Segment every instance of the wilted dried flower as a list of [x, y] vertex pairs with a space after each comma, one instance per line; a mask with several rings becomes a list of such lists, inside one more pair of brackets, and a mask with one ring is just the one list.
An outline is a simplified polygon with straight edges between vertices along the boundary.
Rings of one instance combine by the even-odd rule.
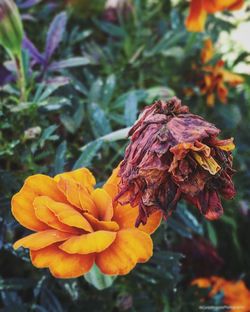
[[158, 209], [165, 211], [165, 217], [169, 216], [175, 208], [178, 201], [182, 198], [195, 205], [208, 220], [217, 219], [223, 212], [219, 192], [225, 199], [230, 199], [236, 194], [231, 178], [233, 173], [231, 152], [234, 148], [233, 139], [223, 140], [216, 139], [221, 130], [199, 116], [190, 113], [187, 106], [182, 106], [180, 100], [175, 97], [166, 102], [158, 101], [145, 109], [141, 117], [130, 131], [131, 141], [126, 150], [125, 157], [121, 164], [119, 173], [121, 180], [119, 187], [120, 191], [116, 199], [123, 204], [129, 203], [133, 206], [139, 205], [139, 213], [136, 223], [137, 227], [140, 223], [145, 224], [149, 215], [154, 211]]

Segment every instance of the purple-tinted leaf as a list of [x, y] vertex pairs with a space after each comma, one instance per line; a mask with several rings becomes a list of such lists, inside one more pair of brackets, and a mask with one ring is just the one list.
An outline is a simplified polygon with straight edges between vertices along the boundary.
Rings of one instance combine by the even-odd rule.
[[47, 5], [47, 10], [50, 12], [54, 11], [55, 9], [59, 8], [60, 4], [53, 2], [49, 3]]
[[65, 76], [60, 76], [56, 77], [48, 79], [45, 81], [43, 82], [47, 85], [51, 85], [62, 86], [69, 84], [71, 81], [71, 79]]
[[36, 20], [37, 19], [33, 16], [29, 14], [22, 14], [21, 17], [22, 20], [25, 21], [23, 20], [35, 22]]
[[36, 99], [38, 102], [46, 99], [54, 92], [59, 88], [70, 83], [70, 79], [67, 77], [60, 76], [62, 77], [57, 77], [44, 81], [43, 84], [45, 88], [44, 90]]
[[0, 87], [5, 86], [3, 85], [7, 84], [13, 80], [14, 80], [14, 78], [13, 74], [9, 71], [2, 65], [0, 65]]
[[16, 70], [16, 65], [14, 61], [15, 60], [8, 60], [10, 61], [5, 61], [3, 65], [4, 65], [4, 66], [8, 71], [16, 74], [17, 68]]
[[73, 67], [75, 67], [87, 65], [93, 63], [90, 58], [86, 57], [74, 57], [68, 59], [56, 62], [54, 62], [47, 68], [51, 71], [58, 71], [62, 69]]
[[58, 14], [53, 20], [49, 28], [46, 42], [45, 55], [46, 62], [48, 63], [49, 60], [58, 46], [62, 39], [65, 30], [67, 19], [67, 15], [65, 12], [61, 12], [63, 13]]
[[27, 1], [22, 2], [24, 3], [18, 4], [18, 7], [22, 9], [26, 9], [31, 7], [37, 4], [43, 0], [25, 0]]
[[45, 65], [45, 59], [44, 57], [38, 50], [35, 46], [26, 35], [23, 40], [23, 48], [27, 50], [31, 56], [36, 62], [36, 63], [40, 64]]

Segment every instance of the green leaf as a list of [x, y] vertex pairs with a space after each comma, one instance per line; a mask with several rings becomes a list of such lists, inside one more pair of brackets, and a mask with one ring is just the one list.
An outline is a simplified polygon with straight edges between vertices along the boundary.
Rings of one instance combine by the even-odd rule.
[[36, 92], [34, 96], [33, 102], [41, 102], [45, 100], [53, 93], [58, 89], [63, 86], [64, 86], [70, 83], [70, 80], [66, 77], [58, 77], [48, 84], [44, 83], [41, 83], [38, 87]]
[[184, 225], [179, 221], [172, 217], [168, 219], [167, 223], [172, 229], [172, 230], [176, 232], [182, 236], [191, 239], [192, 237], [192, 235], [191, 230]]
[[195, 217], [187, 208], [185, 204], [181, 203], [178, 206], [178, 207], [175, 212], [185, 225], [191, 229], [196, 233], [199, 234], [203, 234], [203, 230], [202, 226]]
[[106, 80], [105, 86], [104, 86], [103, 90], [102, 101], [103, 105], [107, 106], [111, 100], [112, 96], [113, 96], [114, 90], [116, 86], [116, 76], [113, 74], [111, 74]]
[[137, 101], [139, 102], [145, 100], [147, 96], [147, 94], [145, 90], [141, 89], [142, 90], [133, 90], [125, 93], [118, 97], [115, 101], [113, 105], [113, 108], [124, 108], [126, 102], [130, 96], [131, 92], [132, 93], [137, 97]]
[[108, 120], [104, 111], [99, 105], [95, 103], [91, 103], [88, 108], [89, 113], [90, 117], [90, 121], [92, 128], [92, 130], [96, 138], [100, 137], [111, 132], [111, 128], [109, 120]]
[[58, 139], [58, 136], [56, 135], [52, 135], [56, 130], [59, 127], [56, 125], [52, 125], [50, 126], [44, 130], [39, 141], [39, 144], [41, 148], [43, 148], [45, 143], [45, 142], [49, 140], [54, 141]]
[[55, 97], [53, 96], [48, 98], [44, 101], [40, 102], [37, 104], [40, 109], [44, 111], [51, 112], [61, 110], [62, 108], [71, 106], [71, 103], [69, 99], [64, 97]]
[[120, 27], [108, 22], [101, 22], [97, 20], [95, 20], [96, 25], [103, 31], [112, 36], [117, 37], [123, 38], [125, 35], [126, 34], [123, 28]]
[[89, 143], [82, 148], [82, 153], [75, 163], [73, 167], [73, 170], [76, 169], [83, 167], [89, 167], [91, 164], [92, 160], [96, 155], [96, 154], [101, 147], [103, 143], [103, 141], [101, 140], [96, 140]]
[[102, 274], [96, 265], [94, 265], [89, 273], [85, 274], [84, 276], [85, 280], [99, 290], [102, 290], [107, 288], [111, 286], [116, 278], [116, 276], [111, 276]]
[[67, 279], [65, 280], [60, 280], [60, 283], [63, 287], [72, 300], [73, 301], [77, 301], [79, 299], [80, 293], [80, 288], [77, 279]]
[[162, 51], [161, 53], [166, 57], [170, 57], [178, 59], [180, 61], [182, 61], [184, 59], [185, 55], [185, 50], [180, 47], [174, 46], [176, 47], [172, 47], [168, 49]]
[[175, 95], [175, 91], [170, 88], [161, 86], [155, 86], [157, 87], [153, 87], [146, 90], [147, 94], [146, 102], [147, 104], [151, 104], [153, 101], [161, 99], [162, 100], [166, 100]]
[[90, 91], [88, 96], [89, 100], [89, 102], [93, 103], [101, 101], [101, 98], [103, 86], [104, 85], [102, 79], [98, 78], [100, 79], [98, 79], [92, 83]]
[[56, 151], [55, 162], [54, 174], [58, 174], [64, 171], [65, 161], [66, 154], [67, 150], [67, 142], [65, 141], [63, 141], [58, 147]]
[[221, 128], [228, 129], [233, 129], [239, 125], [242, 120], [242, 115], [240, 109], [237, 105], [225, 105], [227, 106], [222, 105], [218, 105], [217, 109], [218, 117], [219, 123], [220, 121]]
[[34, 285], [34, 282], [32, 280], [23, 278], [13, 278], [3, 279], [1, 276], [0, 279], [0, 291], [7, 290], [5, 291], [20, 290], [30, 288]]
[[67, 130], [68, 131], [73, 134], [74, 134], [81, 125], [84, 117], [84, 112], [83, 105], [79, 105], [73, 116], [66, 114], [62, 114], [60, 117], [60, 119], [63, 124]]
[[59, 71], [66, 68], [82, 66], [87, 65], [93, 63], [93, 62], [90, 58], [85, 56], [86, 57], [74, 57], [64, 60], [56, 62], [54, 62], [50, 65], [48, 69], [51, 71]]
[[214, 227], [210, 221], [208, 221], [206, 222], [207, 228], [207, 230], [208, 236], [212, 244], [216, 247], [218, 243], [218, 240], [216, 232]]
[[74, 119], [70, 116], [68, 114], [64, 114], [60, 116], [60, 120], [64, 126], [67, 130], [69, 132], [72, 134], [74, 134], [76, 130], [75, 123], [74, 124]]
[[133, 125], [136, 120], [138, 110], [137, 108], [138, 104], [138, 100], [136, 95], [135, 92], [130, 92], [125, 102], [124, 114], [125, 122], [126, 126], [130, 126]]

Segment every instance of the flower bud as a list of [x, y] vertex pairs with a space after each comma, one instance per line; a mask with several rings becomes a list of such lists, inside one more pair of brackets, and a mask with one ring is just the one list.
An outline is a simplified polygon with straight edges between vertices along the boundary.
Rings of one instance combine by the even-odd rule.
[[180, 100], [175, 97], [166, 102], [158, 101], [146, 108], [140, 118], [130, 131], [131, 141], [126, 150], [124, 159], [121, 164], [119, 174], [121, 178], [119, 186], [119, 193], [116, 199], [122, 204], [130, 203], [133, 207], [139, 205], [139, 213], [136, 223], [137, 227], [140, 223], [145, 224], [149, 215], [157, 209], [164, 211], [166, 218], [170, 215], [181, 198], [196, 206], [205, 217], [210, 220], [218, 218], [223, 212], [219, 194], [228, 199], [232, 198], [235, 194], [234, 186], [231, 178], [233, 173], [231, 149], [234, 149], [233, 139], [223, 140], [216, 139], [221, 130], [199, 116], [190, 113], [187, 106], [182, 106]]
[[0, 43], [11, 55], [15, 55], [20, 53], [22, 44], [23, 34], [23, 28], [19, 12], [15, 3], [11, 0], [0, 0]]

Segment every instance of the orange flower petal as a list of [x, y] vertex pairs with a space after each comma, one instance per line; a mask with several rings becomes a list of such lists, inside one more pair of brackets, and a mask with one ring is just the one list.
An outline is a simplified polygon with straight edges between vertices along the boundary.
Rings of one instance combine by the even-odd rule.
[[15, 248], [13, 249], [17, 249], [20, 247], [28, 248], [32, 250], [38, 250], [48, 246], [54, 243], [66, 240], [72, 236], [72, 234], [58, 231], [59, 230], [46, 230], [40, 232], [34, 233], [23, 238], [14, 243], [13, 247]]
[[210, 61], [212, 58], [214, 54], [213, 44], [211, 39], [209, 38], [207, 38], [204, 42], [204, 48], [202, 49], [201, 56], [201, 60], [203, 64], [204, 64]]
[[[112, 199], [114, 199], [118, 193], [118, 185], [111, 184], [107, 184], [107, 182], [103, 187], [104, 190], [109, 194]], [[113, 202], [113, 206], [116, 205], [116, 202]]]
[[48, 225], [50, 227], [56, 229], [60, 231], [67, 232], [74, 234], [80, 233], [78, 232], [80, 231], [75, 228], [71, 227], [60, 222], [53, 212], [48, 208], [46, 204], [46, 200], [44, 200], [44, 196], [38, 196], [40, 197], [36, 197], [33, 203], [36, 217], [41, 221]]
[[83, 254], [98, 253], [104, 250], [112, 244], [116, 237], [116, 232], [104, 231], [97, 231], [95, 232], [72, 237], [65, 242], [58, 247], [69, 254]]
[[[132, 207], [129, 205], [121, 206], [123, 205], [118, 204], [114, 211], [114, 215], [113, 219], [118, 223], [121, 229], [133, 228], [135, 227], [135, 223], [139, 213], [139, 207]], [[162, 216], [162, 212], [159, 210], [153, 213], [148, 217], [146, 225], [141, 225], [137, 228], [149, 234], [152, 234], [159, 226], [161, 222]]]
[[147, 220], [147, 223], [144, 225], [141, 224], [138, 228], [138, 229], [147, 233], [150, 234], [154, 233], [159, 226], [160, 226], [163, 215], [162, 211], [158, 210], [157, 210], [150, 215]]
[[37, 174], [30, 177], [26, 179], [23, 187], [17, 194], [13, 196], [11, 206], [12, 204], [12, 213], [19, 223], [28, 229], [37, 231], [44, 230], [49, 227], [38, 220], [35, 214], [33, 206], [33, 201], [36, 196], [46, 195], [57, 201], [61, 201], [63, 202], [67, 199], [59, 192], [57, 188], [56, 183], [53, 179], [47, 176], [41, 174]]
[[214, 93], [211, 93], [207, 95], [207, 98], [206, 102], [207, 100], [207, 104], [209, 107], [213, 107], [215, 102], [215, 97]]
[[[241, 8], [243, 6], [244, 2], [243, 0], [213, 0], [214, 3], [215, 1], [215, 6], [217, 7], [217, 11], [220, 10], [220, 11], [225, 10], [237, 10]], [[212, 0], [205, 0], [206, 2], [210, 2]]]
[[103, 187], [105, 188], [105, 185], [108, 184], [118, 185], [120, 181], [120, 177], [118, 175], [120, 168], [120, 163], [112, 172], [111, 176], [110, 176], [106, 182]]
[[54, 200], [57, 201], [65, 202], [65, 198], [59, 191], [58, 193], [57, 184], [54, 180], [54, 179], [48, 176], [40, 174], [39, 174], [28, 177], [25, 182], [25, 184], [26, 184], [35, 192], [36, 196], [40, 196], [44, 195], [48, 196]]
[[199, 0], [191, 0], [190, 7], [190, 11], [188, 16], [186, 20], [186, 26], [188, 30], [188, 31], [195, 32], [200, 32], [204, 31], [204, 28], [207, 15], [206, 11], [204, 9], [203, 5], [203, 1]]
[[79, 196], [79, 194], [82, 190], [82, 188], [80, 184], [75, 181], [71, 179], [67, 179], [63, 177], [60, 177], [58, 182], [57, 185], [58, 189], [64, 194], [67, 199], [68, 202], [74, 206], [78, 208], [81, 208], [81, 204]]
[[25, 184], [24, 185], [18, 193], [14, 195], [12, 199], [11, 204], [12, 213], [15, 218], [20, 224], [29, 229], [35, 231], [40, 231], [48, 229], [48, 226], [39, 220], [38, 219], [35, 214], [34, 208], [32, 203], [35, 197], [35, 193], [34, 192], [30, 187]]
[[57, 184], [58, 188], [65, 196], [70, 204], [85, 211], [91, 212], [94, 216], [98, 216], [98, 210], [95, 205], [93, 200], [91, 199], [89, 191], [86, 187], [80, 184], [76, 181], [72, 179], [67, 179], [64, 177], [60, 176], [57, 180], [58, 180]]
[[55, 181], [57, 181], [57, 183], [60, 179], [61, 178], [73, 180], [78, 183], [84, 187], [86, 187], [90, 193], [92, 192], [94, 188], [93, 188], [96, 183], [96, 181], [92, 173], [86, 168], [82, 168], [69, 172], [67, 172], [59, 174], [54, 177]]
[[88, 213], [83, 213], [84, 216], [89, 222], [95, 231], [100, 230], [114, 231], [118, 231], [119, 229], [119, 225], [114, 221], [100, 221], [92, 215]]
[[109, 184], [118, 185], [120, 181], [120, 177], [118, 177], [118, 175], [120, 168], [120, 164], [114, 169], [113, 170], [111, 176], [110, 176], [104, 185], [104, 188], [106, 184]]
[[192, 281], [192, 285], [196, 285], [201, 288], [207, 288], [211, 286], [211, 283], [209, 279], [205, 278], [198, 278]]
[[201, 0], [203, 1], [203, 5], [204, 9], [207, 13], [214, 13], [219, 11], [223, 9], [222, 8], [220, 1], [221, 2], [225, 0], [219, 1], [221, 0]]
[[38, 268], [48, 268], [54, 277], [59, 278], [75, 278], [81, 276], [86, 273], [90, 270], [94, 263], [94, 255], [76, 255], [78, 254], [72, 255], [68, 254], [59, 249], [57, 245], [53, 245], [36, 251], [32, 250], [30, 253], [31, 260], [34, 266]]
[[219, 98], [222, 103], [226, 103], [227, 102], [228, 90], [225, 85], [225, 84], [221, 82], [221, 84], [220, 82], [217, 86], [217, 93]]
[[235, 0], [230, 2], [233, 2], [228, 6], [228, 10], [238, 10], [242, 8], [244, 4], [244, 0], [237, 0], [235, 1]]
[[108, 193], [103, 189], [95, 189], [91, 195], [92, 198], [98, 210], [99, 218], [101, 220], [105, 221], [109, 221], [112, 219], [113, 215], [113, 208], [112, 199]]
[[98, 210], [94, 202], [91, 198], [89, 194], [88, 196], [85, 192], [81, 191], [79, 194], [79, 198], [82, 210], [86, 211], [92, 214], [93, 216], [98, 217]]
[[91, 232], [94, 230], [93, 229], [88, 221], [83, 217], [81, 213], [69, 205], [63, 203], [59, 203], [54, 201], [48, 197], [47, 196], [43, 196], [44, 203], [56, 216], [61, 222], [69, 226], [72, 226], [78, 228], [85, 230], [84, 231]]
[[226, 70], [223, 70], [222, 73], [224, 81], [229, 83], [232, 86], [237, 86], [238, 84], [242, 84], [244, 82], [244, 78], [240, 75], [232, 73]]
[[146, 262], [152, 256], [152, 252], [153, 246], [152, 241], [149, 235], [137, 229], [125, 229], [118, 232], [115, 240], [112, 245], [102, 252], [96, 255], [96, 264], [100, 269], [102, 273], [110, 275], [124, 275], [129, 273], [135, 266], [137, 262]]

